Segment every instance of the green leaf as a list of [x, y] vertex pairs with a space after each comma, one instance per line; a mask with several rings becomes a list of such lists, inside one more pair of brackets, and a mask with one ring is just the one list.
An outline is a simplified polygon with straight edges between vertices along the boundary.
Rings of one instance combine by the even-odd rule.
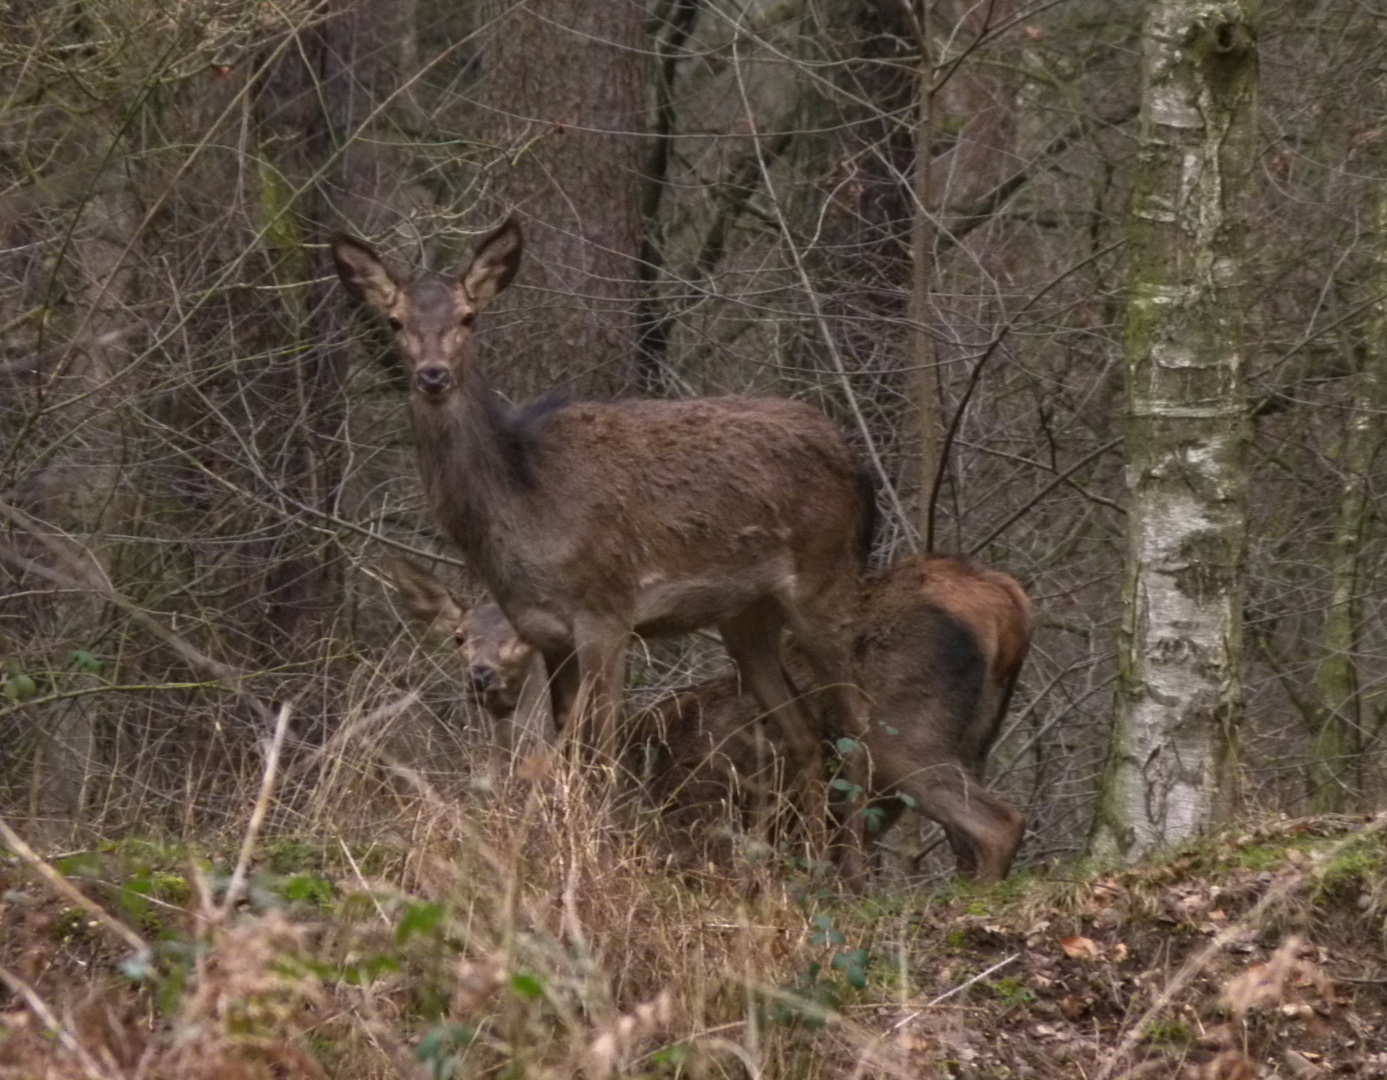
[[651, 1063], [658, 1065], [671, 1066], [676, 1068], [684, 1064], [689, 1054], [689, 1048], [686, 1043], [680, 1042], [664, 1047], [653, 1052], [650, 1056]]
[[137, 920], [141, 919], [149, 912], [150, 906], [147, 896], [154, 891], [152, 881], [146, 876], [137, 876], [127, 881], [121, 888], [118, 898], [119, 905], [126, 914]]
[[873, 833], [881, 831], [884, 823], [885, 810], [878, 806], [869, 806], [862, 811], [863, 820], [868, 831]]
[[859, 785], [843, 777], [836, 777], [830, 781], [830, 787], [835, 790], [854, 795], [862, 790]]
[[84, 878], [95, 878], [101, 876], [104, 870], [103, 861], [98, 855], [92, 852], [79, 852], [57, 859], [54, 864], [57, 870], [65, 876]]
[[285, 879], [279, 886], [280, 893], [286, 900], [304, 902], [321, 907], [328, 905], [334, 898], [336, 892], [332, 883], [320, 877], [310, 874], [296, 874]]
[[439, 1023], [424, 1034], [416, 1048], [416, 1058], [428, 1066], [431, 1080], [447, 1080], [454, 1075], [457, 1063], [450, 1051], [467, 1047], [476, 1039], [476, 1029], [466, 1025], [451, 1023]]
[[860, 746], [859, 741], [854, 738], [844, 737], [836, 740], [835, 747], [840, 756], [846, 758], [857, 752]]
[[28, 674], [21, 673], [8, 676], [0, 688], [0, 693], [10, 701], [17, 702], [33, 697], [37, 694], [37, 686], [34, 680]]
[[398, 943], [403, 944], [418, 934], [428, 933], [434, 930], [442, 920], [443, 910], [440, 904], [430, 902], [417, 904], [406, 904], [396, 929], [395, 936]]
[[103, 663], [89, 652], [82, 650], [74, 650], [68, 655], [81, 668], [89, 672], [99, 672]]
[[908, 808], [913, 810], [918, 808], [918, 801], [910, 795], [905, 793], [897, 793], [897, 798]]
[[530, 973], [522, 972], [516, 972], [511, 974], [510, 985], [513, 991], [523, 998], [534, 1000], [543, 996], [545, 991], [543, 981], [540, 977]]
[[344, 981], [353, 986], [370, 986], [382, 973], [400, 971], [399, 961], [395, 957], [382, 954], [376, 954], [364, 958], [345, 970], [342, 976]]

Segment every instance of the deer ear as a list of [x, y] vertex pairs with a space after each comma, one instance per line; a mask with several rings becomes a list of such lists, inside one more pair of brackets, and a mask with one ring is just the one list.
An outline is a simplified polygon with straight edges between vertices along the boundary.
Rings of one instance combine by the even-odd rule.
[[510, 284], [518, 269], [523, 245], [521, 230], [514, 216], [509, 216], [503, 224], [480, 243], [470, 264], [460, 277], [460, 285], [478, 311]]
[[380, 313], [388, 312], [395, 302], [399, 292], [398, 284], [371, 248], [361, 242], [342, 234], [338, 234], [332, 237], [330, 246], [336, 270], [344, 286], [353, 297]]
[[453, 632], [462, 625], [468, 613], [447, 587], [434, 575], [422, 569], [410, 560], [394, 556], [380, 560], [379, 569], [398, 591], [407, 611], [425, 624], [436, 624], [446, 632]]

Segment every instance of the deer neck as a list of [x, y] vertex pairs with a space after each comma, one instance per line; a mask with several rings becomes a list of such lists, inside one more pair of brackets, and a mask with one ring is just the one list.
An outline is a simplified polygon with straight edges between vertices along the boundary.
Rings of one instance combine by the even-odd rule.
[[508, 423], [508, 410], [494, 395], [474, 367], [461, 387], [444, 402], [432, 402], [413, 394], [412, 409], [422, 480], [434, 515], [468, 560], [489, 583], [500, 570], [500, 560], [517, 519], [528, 486], [524, 460], [526, 449]]

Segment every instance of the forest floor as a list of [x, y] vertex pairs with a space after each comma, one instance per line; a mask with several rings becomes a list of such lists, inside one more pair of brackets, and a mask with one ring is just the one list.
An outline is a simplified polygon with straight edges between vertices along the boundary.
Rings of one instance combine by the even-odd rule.
[[997, 888], [877, 889], [869, 899], [846, 897], [811, 873], [780, 867], [760, 875], [675, 872], [641, 849], [641, 837], [610, 836], [584, 850], [549, 833], [485, 831], [458, 815], [371, 843], [265, 834], [237, 881], [241, 840], [194, 846], [125, 839], [46, 858], [27, 851], [0, 861], [0, 1078], [259, 1078], [472, 1077], [1171, 1077], [1229, 1080], [1387, 1075], [1387, 816], [1270, 820], [1123, 870], [1096, 874], [1073, 866], [1023, 873]]

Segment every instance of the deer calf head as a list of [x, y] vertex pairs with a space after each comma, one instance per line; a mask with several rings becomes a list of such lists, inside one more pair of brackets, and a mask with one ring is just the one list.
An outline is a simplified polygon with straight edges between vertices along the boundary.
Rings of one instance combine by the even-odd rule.
[[412, 390], [424, 400], [443, 401], [463, 383], [476, 315], [511, 282], [519, 266], [523, 242], [519, 227], [511, 217], [503, 225], [483, 240], [466, 270], [455, 278], [425, 277], [412, 282], [401, 282], [386, 268], [369, 245], [341, 234], [332, 237], [331, 250], [338, 275], [350, 294], [387, 320], [408, 373]]
[[521, 640], [498, 606], [489, 603], [468, 609], [436, 578], [405, 558], [389, 558], [382, 563], [382, 570], [396, 586], [407, 609], [416, 618], [453, 638], [465, 668], [467, 682], [478, 703], [496, 720], [506, 720], [515, 713], [535, 659], [535, 651]]

